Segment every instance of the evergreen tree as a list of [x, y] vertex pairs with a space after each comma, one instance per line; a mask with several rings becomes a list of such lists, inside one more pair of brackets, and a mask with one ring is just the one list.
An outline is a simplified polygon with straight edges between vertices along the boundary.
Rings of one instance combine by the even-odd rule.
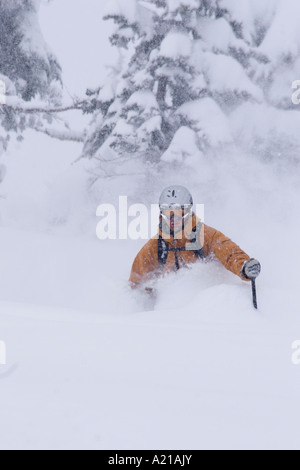
[[230, 11], [229, 0], [132, 0], [125, 5], [120, 2], [114, 2], [106, 19], [114, 19], [116, 30], [110, 39], [122, 52], [121, 66], [102, 88], [90, 93], [90, 111], [94, 113], [92, 126], [88, 133], [83, 152], [85, 156], [96, 158], [101, 168], [110, 167], [116, 162], [115, 169], [116, 174], [121, 163], [134, 159], [155, 164], [161, 161], [193, 162], [207, 150], [232, 142], [227, 116], [234, 109], [247, 101], [259, 103], [264, 99], [263, 89], [269, 78], [264, 75], [268, 58], [257, 47], [263, 28], [257, 28], [252, 38]]
[[57, 105], [60, 99], [60, 67], [56, 59], [49, 50], [42, 36], [38, 20], [38, 14], [39, 0], [0, 0], [0, 80], [6, 92], [6, 101], [12, 106], [0, 106], [0, 144], [5, 147], [9, 139], [9, 131], [22, 132], [27, 126], [36, 127], [40, 121], [41, 114], [27, 116], [21, 112], [18, 105], [36, 99], [48, 104]]

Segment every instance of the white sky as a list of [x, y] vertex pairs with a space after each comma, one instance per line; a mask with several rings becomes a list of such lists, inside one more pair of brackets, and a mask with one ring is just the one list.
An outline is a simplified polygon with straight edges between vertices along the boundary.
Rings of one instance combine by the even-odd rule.
[[63, 77], [66, 88], [72, 94], [83, 95], [87, 88], [99, 86], [105, 74], [105, 65], [111, 63], [116, 55], [110, 46], [108, 38], [113, 26], [110, 22], [101, 20], [108, 0], [54, 0], [49, 3], [43, 2], [40, 9], [40, 22], [43, 34], [51, 49], [57, 56], [63, 69]]

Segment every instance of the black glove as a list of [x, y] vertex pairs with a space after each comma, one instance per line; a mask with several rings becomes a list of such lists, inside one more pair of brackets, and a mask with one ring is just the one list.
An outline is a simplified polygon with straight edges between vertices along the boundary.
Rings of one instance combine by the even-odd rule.
[[261, 271], [261, 265], [258, 260], [254, 259], [251, 259], [246, 262], [245, 263], [242, 269], [241, 273], [243, 277], [249, 280], [253, 280], [257, 278], [259, 275]]

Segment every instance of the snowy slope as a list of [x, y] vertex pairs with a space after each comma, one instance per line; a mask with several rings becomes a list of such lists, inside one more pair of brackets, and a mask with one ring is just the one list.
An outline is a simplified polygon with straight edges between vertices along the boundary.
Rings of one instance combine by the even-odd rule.
[[[93, 242], [23, 232], [21, 237], [17, 231], [4, 229], [0, 236], [1, 244], [0, 335], [7, 345], [7, 366], [0, 366], [1, 395], [0, 408], [1, 419], [0, 448], [33, 448], [138, 449], [261, 448], [299, 448], [299, 369], [291, 363], [291, 345], [300, 330], [299, 303], [297, 290], [280, 290], [259, 283], [260, 312], [255, 312], [252, 307], [249, 287], [225, 272], [217, 263], [196, 266], [190, 271], [171, 276], [159, 283], [159, 297], [154, 311], [149, 311], [141, 299], [128, 292], [125, 279], [136, 244], [112, 246], [97, 240]], [[5, 375], [13, 367], [11, 375]]]
[[222, 315], [210, 321], [204, 320], [199, 312], [188, 313], [160, 311], [115, 320], [105, 315], [78, 314], [68, 311], [54, 311], [39, 306], [26, 307], [15, 304], [0, 303], [1, 320], [11, 353], [10, 359], [16, 361], [17, 369], [7, 378], [1, 379], [1, 448], [37, 448], [138, 449], [281, 448], [299, 448], [299, 371], [289, 365], [288, 349], [290, 335], [273, 328], [260, 318], [252, 319], [249, 311], [246, 321], [241, 322], [238, 312], [229, 319]]

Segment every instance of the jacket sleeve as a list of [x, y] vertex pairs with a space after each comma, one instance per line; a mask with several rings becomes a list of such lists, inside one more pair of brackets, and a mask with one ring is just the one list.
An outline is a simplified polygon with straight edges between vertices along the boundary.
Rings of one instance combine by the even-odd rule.
[[213, 253], [216, 257], [223, 265], [225, 268], [238, 276], [243, 280], [247, 280], [242, 276], [241, 271], [245, 262], [249, 260], [250, 258], [243, 250], [231, 240], [222, 233], [210, 227], [205, 226], [205, 234], [204, 232], [205, 241], [204, 248], [206, 255], [212, 254]]
[[138, 254], [135, 259], [133, 264], [129, 281], [132, 287], [136, 287], [141, 284], [154, 277], [159, 268], [158, 257], [157, 238], [153, 238], [146, 244]]

